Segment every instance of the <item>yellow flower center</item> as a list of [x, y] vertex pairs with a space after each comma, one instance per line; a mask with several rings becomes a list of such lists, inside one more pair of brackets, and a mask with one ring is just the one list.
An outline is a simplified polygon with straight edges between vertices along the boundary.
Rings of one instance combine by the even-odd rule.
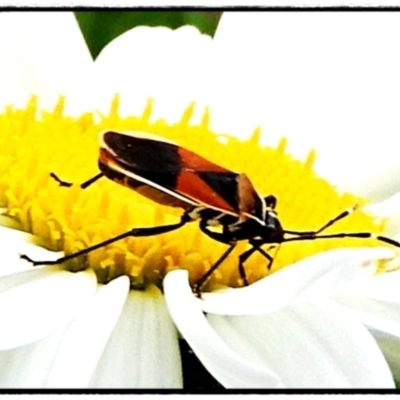
[[[0, 116], [0, 206], [18, 222], [20, 228], [40, 237], [45, 247], [70, 254], [137, 227], [148, 227], [179, 222], [182, 210], [159, 205], [107, 179], [101, 179], [83, 191], [77, 184], [69, 188], [61, 187], [48, 175], [53, 171], [63, 180], [79, 184], [98, 173], [97, 162], [99, 148], [98, 133], [104, 130], [137, 130], [165, 137], [228, 169], [246, 173], [262, 196], [273, 194], [278, 198], [277, 211], [283, 227], [289, 230], [316, 230], [343, 211], [356, 204], [363, 205], [365, 200], [347, 193], [340, 194], [325, 180], [318, 177], [312, 168], [316, 152], [312, 151], [304, 162], [295, 159], [285, 151], [286, 139], [282, 139], [276, 148], [259, 146], [260, 128], [256, 129], [250, 139], [242, 141], [226, 134], [216, 134], [209, 129], [210, 113], [206, 110], [199, 125], [191, 125], [190, 121], [194, 108], [194, 103], [185, 110], [180, 121], [171, 125], [162, 120], [150, 122], [153, 101], [149, 101], [142, 115], [123, 118], [118, 115], [118, 96], [113, 100], [109, 116], [100, 115], [100, 122], [96, 122], [92, 113], [87, 113], [75, 118], [63, 115], [64, 98], [60, 99], [53, 112], [42, 112], [38, 118], [36, 99], [32, 98], [25, 109], [16, 109], [10, 105]], [[133, 288], [139, 288], [149, 282], [159, 284], [170, 269], [182, 268], [189, 270], [192, 284], [202, 277], [227, 249], [226, 245], [214, 241], [200, 231], [196, 223], [190, 223], [176, 231], [152, 237], [128, 238], [64, 263], [71, 271], [89, 267], [95, 270], [100, 282], [106, 282], [124, 273], [130, 277]], [[359, 239], [336, 239], [286, 243], [270, 251], [276, 257], [271, 272], [318, 252], [339, 247], [351, 247], [382, 244], [373, 240]], [[210, 278], [209, 285], [223, 284], [236, 287], [242, 285], [238, 271], [238, 255], [246, 249], [247, 242], [243, 240]], [[384, 223], [358, 210], [327, 230], [326, 233], [367, 231], [380, 233]], [[249, 282], [254, 282], [267, 274], [267, 261], [261, 254], [254, 254], [246, 261], [245, 268]]]

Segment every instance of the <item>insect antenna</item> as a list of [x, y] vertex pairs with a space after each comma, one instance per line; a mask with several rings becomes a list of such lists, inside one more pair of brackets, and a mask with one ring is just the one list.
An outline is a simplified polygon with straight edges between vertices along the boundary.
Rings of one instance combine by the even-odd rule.
[[300, 232], [300, 236], [291, 238], [285, 238], [282, 242], [298, 241], [305, 240], [327, 239], [342, 238], [350, 237], [357, 238], [371, 238], [394, 246], [400, 248], [400, 244], [399, 242], [387, 237], [368, 232], [341, 233], [325, 235], [305, 234], [302, 232]]
[[346, 217], [355, 211], [359, 207], [356, 205], [343, 212], [336, 217], [330, 220], [324, 225], [319, 229], [315, 231], [291, 231], [285, 230], [284, 233], [298, 236], [296, 237], [284, 238], [282, 242], [286, 242], [306, 240], [326, 239], [343, 238], [349, 237], [358, 238], [371, 238], [400, 248], [400, 243], [397, 241], [387, 237], [379, 235], [369, 232], [356, 232], [348, 233], [344, 232], [333, 234], [318, 235], [324, 230], [338, 221]]
[[314, 236], [320, 233], [340, 220], [348, 216], [354, 212], [358, 207], [358, 205], [353, 205], [355, 206], [351, 207], [340, 214], [334, 218], [330, 220], [319, 229], [315, 231], [293, 231], [285, 230], [284, 233], [286, 233], [300, 236], [304, 235], [305, 236], [314, 235]]

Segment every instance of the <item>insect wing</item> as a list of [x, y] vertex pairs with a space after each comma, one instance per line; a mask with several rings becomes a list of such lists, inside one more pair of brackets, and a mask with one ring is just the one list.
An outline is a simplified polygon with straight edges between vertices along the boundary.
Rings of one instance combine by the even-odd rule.
[[[140, 132], [126, 132], [122, 133], [109, 131], [102, 134], [102, 148], [99, 162], [101, 167], [105, 164], [114, 171], [119, 170], [119, 173], [146, 186], [148, 191], [155, 190], [164, 194], [164, 198], [157, 198], [158, 194], [148, 197], [160, 203], [169, 205], [179, 199], [179, 206], [186, 208], [181, 202], [186, 202], [186, 206], [201, 205], [237, 215], [244, 212], [252, 214], [252, 207], [243, 208], [244, 198], [240, 194], [241, 184], [243, 175], [238, 174], [211, 162], [192, 152], [162, 138], [146, 135]], [[247, 178], [247, 187], [251, 185], [250, 198], [256, 192]], [[105, 175], [113, 179], [108, 172], [103, 171]], [[142, 192], [136, 187], [129, 186], [135, 190]], [[252, 202], [247, 200], [247, 205]], [[165, 195], [169, 196], [167, 201]]]

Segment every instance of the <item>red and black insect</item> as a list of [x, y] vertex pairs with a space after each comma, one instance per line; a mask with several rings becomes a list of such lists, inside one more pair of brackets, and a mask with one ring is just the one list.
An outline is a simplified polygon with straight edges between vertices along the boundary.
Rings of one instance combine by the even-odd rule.
[[[247, 240], [251, 247], [240, 255], [238, 261], [238, 269], [244, 284], [248, 285], [244, 265], [245, 261], [255, 252], [261, 253], [267, 260], [267, 269], [271, 268], [274, 258], [261, 247], [266, 244], [270, 246], [293, 241], [340, 238], [348, 237], [361, 238], [373, 238], [400, 248], [400, 243], [389, 238], [368, 232], [321, 234], [325, 229], [354, 211], [356, 207], [352, 207], [329, 221], [319, 229], [314, 231], [292, 231], [283, 229], [275, 211], [277, 200], [273, 195], [261, 197], [245, 174], [233, 172], [209, 161], [194, 153], [160, 137], [138, 132], [122, 132], [108, 131], [101, 134], [101, 145], [98, 163], [101, 173], [80, 185], [84, 189], [103, 176], [123, 185], [160, 204], [169, 206], [182, 208], [184, 212], [179, 222], [175, 224], [145, 228], [135, 228], [125, 233], [95, 245], [53, 261], [35, 261], [24, 255], [20, 256], [35, 265], [48, 265], [57, 264], [87, 253], [129, 236], [139, 237], [157, 235], [178, 229], [190, 222], [199, 221], [200, 230], [213, 239], [230, 246], [196, 284], [194, 290], [199, 294], [206, 281], [210, 276], [234, 249], [238, 241]], [[72, 186], [61, 180], [54, 174], [50, 174], [63, 186]], [[221, 231], [209, 229], [220, 225]]]

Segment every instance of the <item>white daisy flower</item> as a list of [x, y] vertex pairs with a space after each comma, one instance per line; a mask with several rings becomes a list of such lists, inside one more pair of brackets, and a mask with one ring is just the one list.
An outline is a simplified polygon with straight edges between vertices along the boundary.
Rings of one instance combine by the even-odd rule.
[[[230, 29], [230, 13], [223, 18], [214, 41], [188, 26], [174, 31], [164, 28], [137, 28], [123, 34], [108, 45], [93, 64], [71, 13], [7, 13], [1, 17], [0, 99], [6, 107], [0, 116], [1, 142], [0, 200], [5, 213], [1, 221], [2, 264], [0, 270], [0, 343], [1, 387], [80, 388], [169, 388], [200, 389], [185, 361], [192, 350], [215, 380], [212, 385], [228, 388], [336, 387], [394, 388], [393, 374], [398, 372], [397, 346], [399, 334], [397, 283], [398, 272], [383, 273], [397, 267], [394, 246], [383, 247], [378, 240], [350, 238], [289, 243], [280, 246], [270, 272], [263, 254], [255, 254], [244, 263], [249, 286], [244, 287], [238, 269], [238, 256], [246, 250], [246, 243], [240, 243], [201, 288], [201, 299], [193, 295], [192, 288], [227, 249], [200, 232], [196, 222], [164, 235], [121, 240], [60, 265], [35, 267], [17, 255], [23, 254], [34, 260], [55, 260], [138, 227], [177, 223], [182, 212], [150, 201], [104, 178], [82, 191], [78, 184], [65, 189], [49, 178], [50, 171], [70, 182], [81, 183], [97, 173], [98, 133], [103, 130], [138, 130], [167, 138], [229, 169], [246, 173], [262, 195], [274, 194], [278, 197], [277, 212], [285, 229], [313, 231], [356, 203], [360, 207], [326, 232], [367, 232], [387, 236], [383, 221], [372, 214], [394, 216], [398, 210], [395, 199], [396, 183], [370, 180], [363, 146], [357, 153], [357, 175], [344, 176], [354, 163], [354, 144], [351, 136], [358, 124], [338, 124], [349, 115], [338, 99], [356, 104], [366, 98], [362, 83], [350, 84], [375, 42], [362, 42], [367, 25], [360, 24], [354, 39], [331, 37], [331, 22], [294, 14], [286, 16], [276, 13], [241, 17], [251, 23], [238, 39]], [[396, 43], [396, 18], [389, 16], [375, 34], [380, 60], [364, 77], [381, 70], [393, 83], [397, 62], [387, 41]], [[372, 130], [379, 111], [386, 117], [382, 131], [393, 132], [396, 124], [384, 101], [386, 92], [371, 79], [368, 88], [377, 95], [360, 121]], [[314, 172], [314, 146], [318, 148], [317, 167], [325, 177], [339, 162], [342, 166], [330, 178], [343, 189], [352, 179], [370, 183], [359, 193], [387, 201], [363, 211], [366, 199], [336, 189]], [[325, 132], [327, 125], [313, 121], [312, 115], [335, 116], [335, 127], [348, 143], [336, 149], [333, 129], [325, 144], [315, 138]], [[379, 174], [390, 165], [396, 171], [395, 154], [378, 147], [381, 130], [370, 143]], [[324, 51], [312, 40], [316, 34], [331, 46], [322, 59], [314, 50]], [[339, 17], [345, 31], [358, 22], [348, 14]], [[259, 145], [261, 134], [258, 124], [272, 137], [269, 146]], [[227, 133], [252, 133], [251, 137], [241, 141]], [[285, 134], [298, 160], [287, 152]], [[321, 89], [327, 76], [336, 84]], [[348, 63], [330, 63], [346, 54]], [[296, 85], [306, 72], [308, 77], [299, 90]], [[276, 115], [268, 125], [261, 111], [267, 116]], [[289, 30], [296, 33], [288, 38], [281, 33]], [[316, 83], [311, 78], [322, 69]], [[326, 110], [321, 106], [334, 97]], [[395, 235], [393, 218], [388, 223]]]

